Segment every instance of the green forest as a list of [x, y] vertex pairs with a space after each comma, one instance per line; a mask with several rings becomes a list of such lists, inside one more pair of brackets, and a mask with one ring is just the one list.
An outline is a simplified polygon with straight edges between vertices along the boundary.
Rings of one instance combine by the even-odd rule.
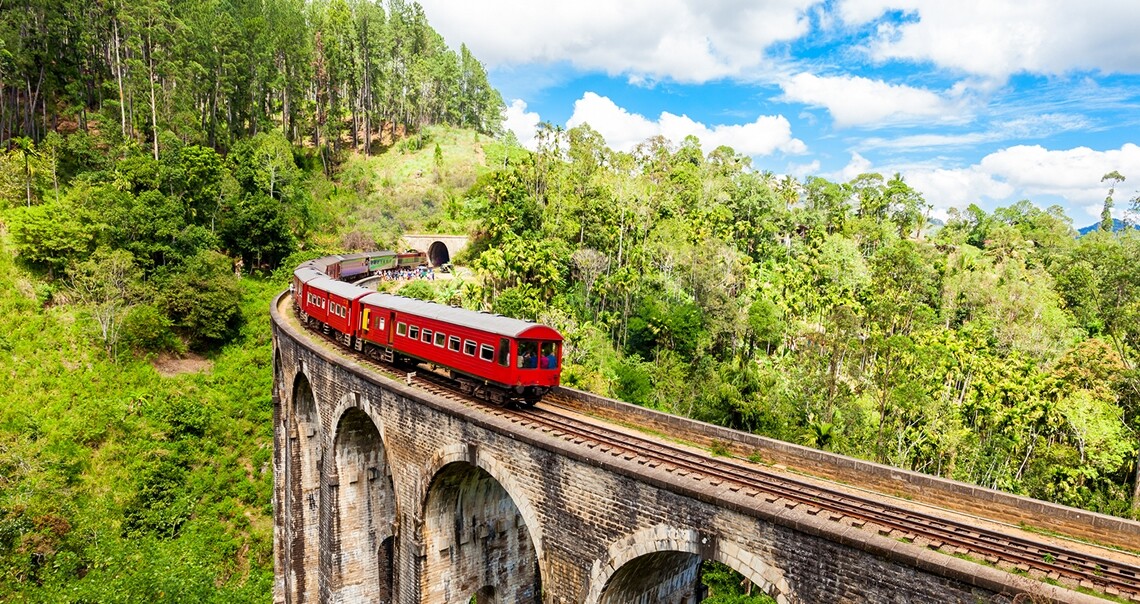
[[[394, 248], [402, 232], [431, 231], [471, 235], [452, 279], [408, 283], [400, 293], [545, 322], [566, 337], [563, 384], [759, 434], [1103, 513], [1140, 518], [1140, 236], [1133, 228], [1113, 233], [1110, 216], [1098, 231], [1080, 237], [1063, 211], [1025, 201], [990, 212], [970, 205], [939, 225], [929, 219], [932, 204], [897, 175], [863, 174], [848, 182], [778, 176], [727, 147], [703, 151], [698, 140], [648, 139], [631, 153], [612, 151], [594, 129], [543, 125], [537, 151], [527, 151], [501, 130], [502, 100], [468, 49], [449, 50], [415, 3], [332, 0], [78, 2], [23, 0], [0, 10], [0, 477], [0, 600], [38, 602], [265, 602], [272, 590], [271, 361], [267, 306], [300, 260], [345, 251]], [[155, 367], [177, 358], [204, 358], [208, 371], [165, 376]], [[1105, 166], [1106, 212], [1126, 177]]]

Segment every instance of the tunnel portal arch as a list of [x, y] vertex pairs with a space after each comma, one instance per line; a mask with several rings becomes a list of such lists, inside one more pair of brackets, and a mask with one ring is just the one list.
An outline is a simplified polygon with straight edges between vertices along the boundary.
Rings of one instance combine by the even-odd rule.
[[434, 241], [429, 247], [427, 253], [430, 265], [438, 267], [451, 262], [451, 256], [449, 251], [447, 245], [440, 241]]

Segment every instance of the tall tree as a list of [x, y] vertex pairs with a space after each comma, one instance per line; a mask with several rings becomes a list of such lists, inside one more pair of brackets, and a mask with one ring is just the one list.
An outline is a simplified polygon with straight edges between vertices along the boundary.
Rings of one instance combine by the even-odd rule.
[[1116, 185], [1124, 181], [1125, 177], [1115, 170], [1113, 170], [1102, 177], [1101, 182], [1109, 181], [1110, 185], [1108, 193], [1106, 196], [1101, 214], [1101, 220], [1099, 228], [1101, 231], [1112, 232], [1114, 229], [1114, 220], [1112, 214], [1112, 210], [1114, 206], [1113, 197]]

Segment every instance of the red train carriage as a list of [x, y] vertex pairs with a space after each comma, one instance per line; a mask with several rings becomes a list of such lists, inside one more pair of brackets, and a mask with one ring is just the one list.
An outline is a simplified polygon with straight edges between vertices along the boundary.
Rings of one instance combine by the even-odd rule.
[[298, 312], [302, 312], [302, 301], [306, 296], [305, 288], [306, 284], [316, 279], [327, 278], [327, 275], [322, 271], [316, 268], [308, 262], [301, 265], [294, 271], [292, 287], [293, 295], [293, 306]]
[[356, 348], [389, 361], [400, 355], [446, 368], [464, 391], [500, 402], [520, 399], [532, 405], [548, 391], [559, 384], [563, 338], [555, 329], [536, 323], [386, 294], [370, 293], [359, 300], [361, 318]]
[[335, 330], [338, 339], [348, 346], [352, 346], [360, 318], [359, 300], [370, 293], [370, 291], [354, 285], [326, 278], [310, 280], [305, 284], [301, 304], [302, 318], [306, 323], [309, 317], [321, 323], [325, 328]]

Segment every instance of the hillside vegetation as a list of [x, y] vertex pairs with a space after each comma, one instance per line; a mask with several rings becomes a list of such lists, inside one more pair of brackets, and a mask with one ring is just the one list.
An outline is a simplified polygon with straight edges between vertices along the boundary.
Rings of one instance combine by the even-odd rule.
[[272, 585], [272, 433], [270, 333], [265, 318], [269, 297], [280, 288], [245, 279], [239, 288], [244, 327], [230, 343], [211, 353], [212, 370], [163, 378], [145, 358], [110, 358], [100, 344], [88, 308], [72, 304], [43, 304], [35, 278], [15, 268], [6, 236], [0, 250], [0, 416], [0, 600], [11, 602], [265, 602]]
[[[272, 591], [270, 350], [267, 317], [268, 300], [287, 283], [274, 269], [345, 245], [390, 246], [405, 227], [421, 224], [452, 197], [414, 194], [425, 141], [428, 173], [465, 190], [482, 159], [436, 174], [436, 146], [460, 160], [451, 132], [485, 140], [498, 129], [502, 102], [478, 60], [464, 47], [449, 49], [415, 2], [361, 0], [95, 3], [65, 0], [7, 5], [0, 13], [0, 385], [0, 602], [267, 602]], [[155, 369], [202, 356], [209, 370], [165, 377]], [[439, 123], [467, 129], [428, 134]]]
[[753, 168], [749, 159], [723, 147], [705, 155], [694, 138], [677, 144], [654, 138], [631, 153], [612, 152], [587, 124], [567, 131], [547, 129], [538, 153], [515, 155], [479, 176], [454, 213], [475, 236], [464, 259], [475, 277], [437, 286], [436, 299], [549, 322], [567, 336], [565, 383], [671, 412], [872, 460], [1097, 511], [1136, 517], [1140, 410], [1140, 377], [1135, 370], [1140, 342], [1140, 235], [1133, 229], [1116, 233], [1106, 230], [1077, 238], [1069, 219], [1057, 206], [1044, 211], [1027, 200], [990, 214], [972, 205], [934, 232], [926, 220], [930, 204], [898, 176], [864, 174], [847, 183], [781, 178]]

